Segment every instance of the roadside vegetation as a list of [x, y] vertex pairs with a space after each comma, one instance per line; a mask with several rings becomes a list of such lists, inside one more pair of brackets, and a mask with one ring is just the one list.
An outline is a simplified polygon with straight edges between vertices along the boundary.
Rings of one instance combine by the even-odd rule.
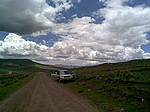
[[135, 60], [126, 62], [118, 63], [108, 63], [90, 67], [84, 67], [72, 69], [69, 70], [71, 71], [75, 71], [76, 75], [76, 76], [73, 82], [63, 83], [63, 85], [69, 88], [74, 92], [80, 95], [89, 100], [94, 104], [98, 107], [96, 108], [102, 109], [107, 112], [114, 111], [136, 112], [149, 112], [150, 110], [150, 63], [150, 59], [146, 59], [144, 60]]
[[7, 97], [10, 94], [14, 92], [29, 82], [34, 76], [37, 72], [45, 72], [51, 70], [57, 70], [59, 69], [53, 66], [45, 65], [44, 65], [37, 63], [27, 59], [0, 59], [0, 101]]
[[[0, 70], [0, 72], [1, 76], [0, 74], [0, 101], [7, 97], [7, 96], [17, 90], [21, 87], [23, 86], [33, 78], [35, 74], [34, 72], [32, 73], [15, 72], [14, 72], [11, 74], [8, 73], [9, 71]], [[2, 75], [1, 73], [3, 72], [3, 73]], [[7, 73], [4, 73], [5, 72]]]

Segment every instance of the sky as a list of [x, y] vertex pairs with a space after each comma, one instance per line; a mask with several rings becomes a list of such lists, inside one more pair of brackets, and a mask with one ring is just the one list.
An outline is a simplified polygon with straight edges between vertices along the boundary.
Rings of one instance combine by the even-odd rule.
[[84, 66], [95, 65], [105, 63], [123, 62], [125, 61], [139, 59], [146, 59], [150, 58], [150, 0], [0, 0], [0, 58], [5, 59], [28, 59], [44, 64], [48, 64], [52, 65], [59, 64], [69, 65]]

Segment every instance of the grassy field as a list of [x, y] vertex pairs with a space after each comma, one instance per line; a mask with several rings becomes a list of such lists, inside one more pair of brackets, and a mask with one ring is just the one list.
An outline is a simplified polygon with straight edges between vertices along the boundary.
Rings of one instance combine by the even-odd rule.
[[[33, 78], [36, 73], [35, 72], [29, 73], [13, 72], [12, 74], [8, 74], [8, 72], [5, 70], [7, 73], [3, 74], [0, 75], [0, 101], [7, 97], [8, 95], [12, 93], [18, 89], [23, 86]], [[0, 74], [2, 72], [4, 72], [3, 70], [0, 70]]]
[[[88, 99], [91, 104], [93, 104], [97, 106], [97, 108], [102, 109], [107, 112], [113, 111], [118, 112], [116, 111], [135, 112], [149, 112], [150, 110], [150, 106], [149, 108], [150, 102], [150, 59], [145, 59], [147, 60], [135, 60], [126, 62], [118, 63], [108, 63], [95, 66], [84, 67], [72, 69], [68, 69], [71, 71], [75, 71], [76, 75], [76, 76], [73, 82], [61, 83], [62, 85], [67, 87], [71, 89], [73, 92], [86, 99]], [[33, 62], [29, 60], [12, 60], [14, 59], [4, 60], [0, 59], [0, 101], [5, 98], [10, 94], [18, 89], [24, 85], [32, 79], [37, 72], [45, 72], [49, 77], [53, 70], [63, 69], [61, 68], [57, 68], [53, 66], [44, 65]], [[12, 73], [9, 72], [12, 71]]]
[[91, 67], [84, 67], [80, 68], [70, 69], [70, 71], [75, 71], [76, 73], [75, 81], [67, 83], [63, 83], [63, 85], [69, 88], [74, 92], [80, 95], [89, 100], [99, 108], [101, 108], [107, 112], [114, 111], [136, 112], [146, 112], [150, 111], [150, 63], [150, 59], [145, 59], [147, 60], [136, 60], [120, 63], [108, 63], [95, 66]]
[[58, 70], [59, 68], [53, 66], [43, 65], [32, 61], [27, 59], [0, 59], [0, 101], [7, 97], [7, 96], [15, 91], [30, 81], [34, 76], [37, 72], [43, 72], [55, 70]]

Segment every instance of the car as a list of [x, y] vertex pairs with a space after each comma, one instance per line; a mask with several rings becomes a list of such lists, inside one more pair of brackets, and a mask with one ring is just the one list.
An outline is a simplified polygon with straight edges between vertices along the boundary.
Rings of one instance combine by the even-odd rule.
[[74, 80], [76, 74], [75, 71], [71, 71], [73, 72], [71, 73], [73, 77]]
[[53, 71], [51, 74], [51, 76], [56, 76], [57, 75], [57, 71]]
[[73, 80], [73, 75], [67, 70], [58, 70], [58, 71], [51, 74], [52, 76], [56, 77], [56, 79], [60, 82], [66, 80]]

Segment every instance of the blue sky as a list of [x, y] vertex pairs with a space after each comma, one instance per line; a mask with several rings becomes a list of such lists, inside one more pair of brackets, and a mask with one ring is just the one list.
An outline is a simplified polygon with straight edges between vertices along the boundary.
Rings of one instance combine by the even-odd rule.
[[18, 59], [30, 59], [36, 61], [40, 63], [49, 64], [56, 65], [54, 64], [76, 65], [81, 66], [88, 65], [92, 65], [104, 63], [119, 62], [131, 60], [136, 59], [145, 59], [150, 58], [150, 0], [6, 0], [0, 0], [0, 58], [9, 59], [9, 58]]

